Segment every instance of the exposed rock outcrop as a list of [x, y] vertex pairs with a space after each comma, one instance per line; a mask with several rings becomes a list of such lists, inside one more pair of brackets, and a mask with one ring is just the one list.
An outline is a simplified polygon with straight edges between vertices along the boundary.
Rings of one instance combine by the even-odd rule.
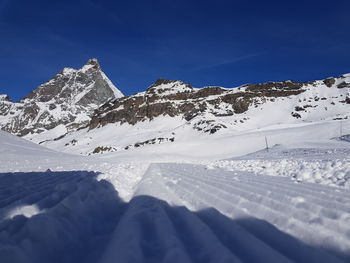
[[19, 102], [15, 103], [11, 102], [8, 97], [0, 95], [0, 125], [1, 129], [21, 136], [31, 133], [39, 133], [43, 131], [51, 129], [61, 124], [66, 125], [68, 130], [73, 130], [82, 125], [86, 125], [90, 120], [90, 116], [94, 110], [107, 101], [124, 96], [111, 82], [102, 71], [97, 59], [91, 59], [82, 68], [78, 70], [70, 68], [65, 68], [51, 79], [34, 90]]
[[207, 87], [200, 89], [194, 88], [189, 84], [178, 81], [159, 79], [144, 92], [130, 96], [114, 100], [103, 105], [95, 112], [89, 125], [90, 130], [114, 122], [134, 124], [141, 121], [150, 120], [162, 115], [171, 117], [180, 116], [189, 121], [195, 117], [207, 112], [219, 116], [229, 116], [242, 113], [248, 110], [251, 105], [261, 103], [261, 98], [268, 97], [285, 97], [299, 94], [304, 92], [303, 83], [299, 83], [290, 81], [280, 82], [270, 82], [262, 84], [249, 84], [236, 89], [226, 89], [219, 87]]

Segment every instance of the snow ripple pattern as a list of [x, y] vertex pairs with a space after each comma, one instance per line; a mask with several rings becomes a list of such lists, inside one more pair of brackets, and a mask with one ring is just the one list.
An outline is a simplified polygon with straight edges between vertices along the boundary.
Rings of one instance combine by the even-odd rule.
[[224, 171], [220, 169], [209, 169], [205, 166], [186, 164], [151, 164], [140, 181], [135, 179], [135, 196], [128, 202], [122, 201], [112, 183], [101, 179], [100, 173], [83, 171], [16, 173], [0, 174], [0, 261], [5, 263], [30, 262], [104, 262], [295, 262], [341, 262], [349, 260], [350, 236], [350, 192], [344, 189], [333, 188], [317, 184], [297, 184], [285, 177], [256, 176], [250, 173], [240, 173]]

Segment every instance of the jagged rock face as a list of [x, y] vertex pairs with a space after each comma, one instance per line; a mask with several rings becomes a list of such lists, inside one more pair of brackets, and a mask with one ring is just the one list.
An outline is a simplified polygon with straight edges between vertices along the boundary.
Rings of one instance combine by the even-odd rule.
[[0, 94], [0, 113], [5, 112], [9, 112], [9, 108], [10, 109], [12, 104], [13, 104], [8, 96], [3, 94]]
[[141, 121], [150, 120], [162, 115], [166, 115], [172, 117], [177, 116], [181, 116], [188, 121], [201, 114], [209, 113], [215, 116], [228, 116], [242, 113], [248, 110], [251, 105], [261, 103], [263, 97], [283, 97], [300, 94], [304, 91], [302, 83], [290, 82], [272, 82], [254, 85], [251, 84], [243, 86], [237, 89], [226, 89], [219, 87], [207, 87], [200, 89], [193, 88], [190, 84], [187, 84], [180, 81], [161, 80], [158, 80], [149, 88], [145, 92], [115, 100], [107, 103], [97, 110], [93, 116], [89, 126], [90, 129], [116, 122], [134, 124]]
[[123, 96], [121, 92], [116, 89], [101, 70], [99, 63], [96, 59], [90, 59], [84, 67], [79, 70], [75, 70], [70, 68], [65, 68], [52, 79], [46, 83], [40, 86], [29, 94], [25, 99], [31, 99], [37, 102], [46, 102], [59, 103], [65, 101], [69, 101], [77, 105], [86, 106], [90, 104], [95, 104], [99, 105], [107, 101], [105, 100]]
[[43, 131], [51, 129], [61, 124], [65, 124], [68, 130], [75, 129], [82, 125], [86, 125], [89, 122], [91, 113], [102, 104], [109, 100], [124, 96], [111, 82], [102, 71], [98, 62], [96, 59], [90, 59], [81, 69], [77, 70], [70, 68], [65, 68], [50, 80], [43, 84], [33, 91], [18, 103], [13, 103], [4, 97], [0, 97], [0, 125], [1, 129], [21, 136], [31, 133], [39, 133]]

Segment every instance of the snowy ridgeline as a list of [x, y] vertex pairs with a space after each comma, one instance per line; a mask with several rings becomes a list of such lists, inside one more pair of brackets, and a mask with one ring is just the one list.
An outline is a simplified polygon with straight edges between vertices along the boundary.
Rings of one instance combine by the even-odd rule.
[[[338, 262], [346, 261], [350, 255], [350, 191], [313, 184], [296, 184], [287, 178], [281, 177], [259, 176], [247, 173], [226, 172], [220, 169], [209, 169], [205, 166], [186, 164], [151, 164], [140, 180], [135, 181], [133, 198], [127, 203], [119, 198], [115, 185], [101, 179], [107, 175], [83, 171], [16, 173], [0, 173], [0, 256], [1, 262], [143, 262]], [[123, 185], [123, 180], [130, 183], [130, 178], [113, 178]]]

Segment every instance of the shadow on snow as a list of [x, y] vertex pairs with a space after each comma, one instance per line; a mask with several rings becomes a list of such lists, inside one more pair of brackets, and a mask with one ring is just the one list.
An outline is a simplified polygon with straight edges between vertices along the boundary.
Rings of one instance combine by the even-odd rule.
[[328, 262], [336, 262], [341, 258], [346, 260], [345, 256], [329, 249], [327, 251], [307, 245], [287, 234], [282, 232], [266, 221], [254, 218], [231, 219], [213, 208], [193, 212], [184, 207], [173, 207], [166, 202], [150, 196], [136, 196], [128, 204], [122, 201], [112, 184], [104, 180], [97, 181], [98, 173], [83, 171], [15, 173], [0, 174], [0, 263], [31, 262], [61, 262], [196, 262]]

